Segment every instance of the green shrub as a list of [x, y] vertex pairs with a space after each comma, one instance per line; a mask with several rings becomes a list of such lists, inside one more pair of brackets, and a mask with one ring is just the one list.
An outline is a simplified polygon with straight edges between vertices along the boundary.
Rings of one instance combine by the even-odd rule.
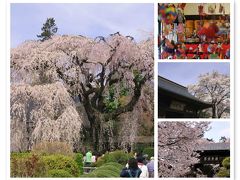
[[10, 156], [12, 157], [10, 158], [26, 158], [32, 156], [32, 153], [26, 152], [22, 152], [20, 153], [16, 152], [12, 152]]
[[108, 165], [104, 165], [100, 167], [96, 170], [109, 170], [117, 173], [118, 175], [120, 172], [122, 170], [114, 166]]
[[152, 147], [148, 147], [143, 150], [143, 155], [146, 154], [147, 154], [149, 159], [152, 157], [154, 157], [154, 148]]
[[81, 178], [92, 178], [96, 177], [95, 174], [91, 173], [87, 174], [84, 174], [79, 177]]
[[108, 163], [104, 164], [91, 172], [91, 173], [80, 176], [83, 177], [89, 177], [87, 178], [94, 177], [110, 177], [108, 178], [113, 177], [119, 177], [123, 166], [120, 164], [113, 162]]
[[73, 177], [70, 173], [64, 170], [60, 169], [53, 169], [55, 170], [50, 170], [48, 173], [48, 177]]
[[24, 153], [12, 153], [11, 156], [11, 177], [73, 177], [71, 176], [77, 177], [81, 174], [83, 170], [82, 167], [83, 167], [82, 162], [82, 155], [77, 153], [76, 157], [75, 161], [71, 156], [66, 156], [58, 154], [56, 155], [40, 156], [40, 154]]
[[223, 167], [222, 166], [217, 174], [217, 177], [230, 177], [230, 170]]
[[228, 157], [226, 158], [222, 161], [223, 168], [224, 166], [226, 169], [230, 169], [230, 157]]
[[97, 177], [95, 178], [99, 177], [100, 178], [107, 177], [111, 178], [112, 177], [119, 177], [120, 175], [121, 174], [110, 170], [102, 169], [97, 169], [88, 174], [83, 175], [80, 177]]
[[99, 169], [95, 170], [94, 175], [95, 173], [95, 177], [110, 177], [108, 178], [115, 177], [119, 177], [120, 175], [121, 174], [110, 170], [104, 169], [97, 170]]
[[76, 153], [75, 158], [75, 162], [77, 163], [79, 170], [80, 174], [83, 174], [83, 155], [80, 153]]
[[230, 157], [228, 157], [226, 158], [222, 161], [223, 168], [222, 166], [217, 174], [217, 177], [230, 177]]
[[52, 170], [56, 169], [60, 170], [64, 170], [70, 173], [72, 176], [77, 177], [78, 177], [80, 173], [79, 174], [79, 169], [77, 164], [72, 157], [70, 157], [62, 155], [51, 155], [47, 156], [43, 156], [42, 159], [43, 161], [46, 165], [48, 169], [48, 170]]
[[102, 164], [107, 163], [105, 161], [107, 160], [103, 157], [99, 157], [95, 163], [92, 165], [98, 167], [104, 165]]
[[111, 162], [115, 162], [120, 164], [125, 165], [130, 158], [133, 157], [133, 154], [129, 154], [124, 152], [125, 151], [118, 150], [116, 151], [111, 152], [107, 154], [106, 154], [97, 161], [95, 165], [98, 167], [106, 163]]
[[39, 156], [35, 154], [25, 153], [14, 153], [12, 154], [11, 155], [11, 177], [45, 177], [47, 173], [47, 169], [45, 165], [41, 160]]
[[111, 162], [103, 164], [103, 166], [110, 166], [108, 165], [113, 166], [121, 170], [125, 165], [124, 166], [118, 163], [114, 162]]
[[65, 142], [61, 142], [55, 141], [57, 142], [50, 142], [44, 141], [39, 143], [38, 143], [33, 146], [32, 151], [34, 153], [35, 153], [43, 155], [51, 155], [60, 154], [68, 156], [73, 156], [73, 153], [72, 146], [68, 144]]

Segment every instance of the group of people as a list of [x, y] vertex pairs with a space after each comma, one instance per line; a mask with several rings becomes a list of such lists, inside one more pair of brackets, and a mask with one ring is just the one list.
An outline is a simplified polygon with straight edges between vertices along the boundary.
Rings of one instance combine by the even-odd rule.
[[[139, 154], [135, 154], [134, 158], [130, 158], [128, 161], [128, 162], [124, 168], [122, 170], [120, 174], [120, 177], [139, 178], [153, 178], [154, 176], [154, 159], [152, 156], [149, 161], [147, 155], [142, 155], [140, 152]], [[97, 161], [97, 157], [96, 156], [92, 154], [91, 150], [88, 150], [83, 159], [85, 168], [86, 167], [91, 167], [93, 163]]]
[[137, 178], [153, 178], [154, 176], [154, 158], [152, 157], [151, 156], [150, 161], [147, 161], [146, 157], [141, 155], [138, 155], [133, 158], [130, 158], [125, 168], [123, 168], [120, 174], [120, 177]]

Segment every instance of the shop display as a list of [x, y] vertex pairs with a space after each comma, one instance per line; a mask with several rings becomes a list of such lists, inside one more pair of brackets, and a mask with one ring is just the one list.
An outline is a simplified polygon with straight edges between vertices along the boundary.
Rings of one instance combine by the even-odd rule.
[[202, 4], [194, 3], [176, 3], [172, 4], [168, 3], [158, 5], [159, 36], [159, 58], [162, 59], [230, 59], [230, 10], [229, 4], [225, 3], [222, 4], [218, 3], [200, 3]]

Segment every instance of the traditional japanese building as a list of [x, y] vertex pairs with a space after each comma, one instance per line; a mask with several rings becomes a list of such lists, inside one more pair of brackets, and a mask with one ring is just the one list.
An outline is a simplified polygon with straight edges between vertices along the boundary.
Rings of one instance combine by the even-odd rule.
[[230, 143], [228, 142], [223, 142], [221, 143], [213, 143], [201, 144], [198, 146], [197, 146], [195, 151], [199, 154], [199, 157], [200, 161], [196, 164], [194, 165], [194, 169], [196, 172], [198, 168], [202, 173], [203, 174], [208, 177], [214, 177], [219, 170], [222, 165], [222, 161], [227, 157], [230, 157]]
[[207, 144], [201, 144], [201, 145], [197, 147], [196, 152], [198, 152], [200, 155], [200, 163], [203, 164], [217, 164], [221, 165], [222, 162], [224, 158], [229, 157], [230, 157], [230, 143], [211, 143]]
[[187, 88], [181, 85], [167, 79], [160, 76], [158, 76], [158, 117], [161, 118], [197, 118], [201, 117], [201, 113], [200, 112], [204, 109], [210, 108], [211, 104], [208, 103], [200, 100], [194, 96], [190, 93], [189, 93]]

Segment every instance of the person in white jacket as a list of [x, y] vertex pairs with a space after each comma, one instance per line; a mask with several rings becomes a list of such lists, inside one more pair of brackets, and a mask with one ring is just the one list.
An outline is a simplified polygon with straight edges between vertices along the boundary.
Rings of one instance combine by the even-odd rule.
[[141, 155], [141, 157], [137, 157], [138, 165], [139, 169], [140, 168], [142, 172], [140, 175], [140, 178], [148, 178], [149, 176], [149, 174], [148, 169], [146, 165], [144, 165], [144, 159]]

